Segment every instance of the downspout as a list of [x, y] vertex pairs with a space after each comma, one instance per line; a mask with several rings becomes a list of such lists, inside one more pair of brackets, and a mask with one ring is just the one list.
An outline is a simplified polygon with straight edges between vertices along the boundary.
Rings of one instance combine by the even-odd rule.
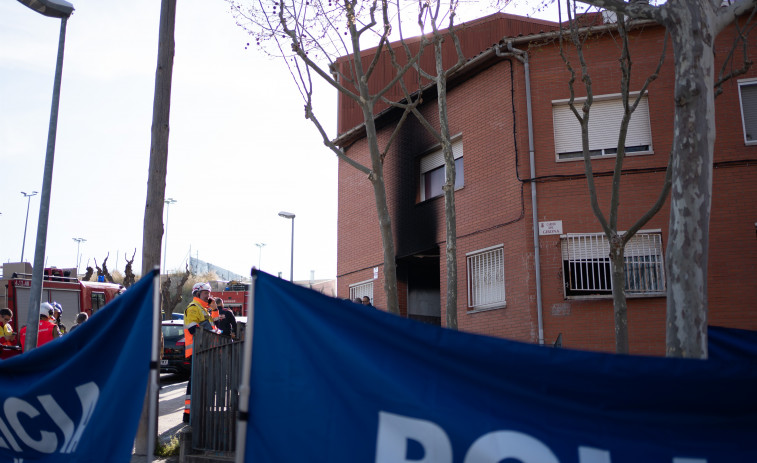
[[[530, 69], [528, 55], [526, 51], [520, 50], [513, 47], [512, 41], [507, 41], [507, 48], [510, 53], [502, 53], [499, 45], [496, 49], [496, 55], [502, 57], [513, 56], [524, 65], [526, 97], [528, 134], [530, 177], [532, 179], [536, 177], [535, 164], [533, 125], [531, 99], [530, 76]], [[538, 217], [536, 186], [535, 182], [530, 181], [531, 191], [532, 208], [533, 220], [533, 233], [537, 308], [538, 340], [540, 345], [544, 345], [543, 311], [542, 298], [540, 256], [539, 240]]]

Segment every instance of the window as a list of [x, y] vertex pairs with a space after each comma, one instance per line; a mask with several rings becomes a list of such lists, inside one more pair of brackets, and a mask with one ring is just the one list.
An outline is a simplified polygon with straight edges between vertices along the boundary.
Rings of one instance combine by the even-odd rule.
[[745, 144], [757, 144], [757, 79], [746, 79], [738, 81], [742, 116], [742, 120]]
[[373, 280], [369, 280], [351, 285], [349, 289], [350, 293], [350, 300], [354, 301], [357, 298], [361, 298], [367, 295], [373, 305]]
[[105, 294], [98, 292], [93, 292], [91, 295], [92, 313], [94, 313], [105, 305]]
[[[431, 153], [422, 157], [420, 161], [420, 200], [423, 201], [443, 195], [442, 187], [446, 180], [445, 165], [443, 151], [439, 148]], [[464, 182], [463, 147], [462, 139], [460, 138], [452, 142], [452, 149], [455, 160], [455, 170], [456, 174], [455, 185], [455, 189], [463, 188]]]
[[505, 306], [505, 290], [503, 245], [499, 245], [466, 254], [467, 259], [468, 297], [468, 307], [474, 310], [497, 308]]
[[[566, 298], [580, 298], [607, 297], [612, 295], [611, 266], [609, 256], [610, 249], [608, 241], [604, 233], [593, 233], [591, 234], [569, 234], [561, 237], [564, 288]], [[665, 295], [665, 282], [661, 233], [657, 232], [639, 232], [630, 239], [625, 248], [624, 258], [625, 262], [625, 288], [627, 297], [656, 296]]]
[[[617, 153], [618, 138], [623, 114], [622, 100], [619, 94], [613, 95], [595, 96], [590, 110], [589, 127], [589, 150], [593, 158], [612, 157]], [[553, 101], [553, 116], [556, 157], [558, 161], [583, 159], [583, 151], [580, 124], [571, 110], [567, 100]], [[644, 96], [633, 113], [629, 122], [626, 139], [625, 150], [627, 154], [652, 154], [652, 142], [649, 116], [648, 97]], [[582, 114], [581, 107], [585, 98], [575, 100], [576, 109]], [[629, 105], [638, 95], [638, 91], [629, 96]]]

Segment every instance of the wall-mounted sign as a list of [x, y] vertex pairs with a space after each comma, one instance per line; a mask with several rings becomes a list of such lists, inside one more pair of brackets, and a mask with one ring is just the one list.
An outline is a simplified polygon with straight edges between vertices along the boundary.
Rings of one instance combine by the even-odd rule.
[[378, 267], [374, 267], [373, 270], [373, 279], [378, 279]]
[[539, 222], [539, 235], [559, 235], [563, 234], [562, 221], [547, 221], [543, 222]]

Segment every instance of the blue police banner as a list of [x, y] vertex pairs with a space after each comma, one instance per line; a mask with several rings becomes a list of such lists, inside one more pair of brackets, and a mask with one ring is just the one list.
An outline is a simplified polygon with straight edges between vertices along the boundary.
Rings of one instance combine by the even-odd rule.
[[248, 422], [243, 434], [245, 453], [236, 460], [259, 463], [273, 462], [482, 463], [655, 463], [712, 463], [757, 462], [757, 372], [742, 365], [711, 361], [629, 356], [558, 349], [453, 331], [402, 318], [368, 307], [328, 297], [257, 271], [254, 286], [254, 316]]
[[146, 391], [150, 362], [153, 310], [153, 276], [152, 272], [92, 316], [75, 330], [33, 350], [0, 362], [0, 461], [19, 463], [36, 462], [129, 463]]
[[709, 359], [728, 362], [750, 362], [753, 368], [757, 368], [757, 331], [714, 326], [708, 326], [708, 351]]

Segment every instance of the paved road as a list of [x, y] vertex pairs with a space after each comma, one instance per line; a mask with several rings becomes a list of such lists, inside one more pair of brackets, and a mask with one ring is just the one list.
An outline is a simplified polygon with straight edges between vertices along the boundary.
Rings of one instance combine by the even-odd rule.
[[[184, 426], [182, 418], [187, 383], [185, 379], [169, 374], [161, 374], [160, 384], [158, 428], [159, 439], [162, 441], [169, 441], [173, 436], [177, 435]], [[178, 462], [178, 457], [169, 457], [166, 459], [159, 459], [155, 457], [154, 462], [159, 463], [173, 463]], [[147, 463], [147, 457], [145, 456], [133, 455], [130, 463]]]

